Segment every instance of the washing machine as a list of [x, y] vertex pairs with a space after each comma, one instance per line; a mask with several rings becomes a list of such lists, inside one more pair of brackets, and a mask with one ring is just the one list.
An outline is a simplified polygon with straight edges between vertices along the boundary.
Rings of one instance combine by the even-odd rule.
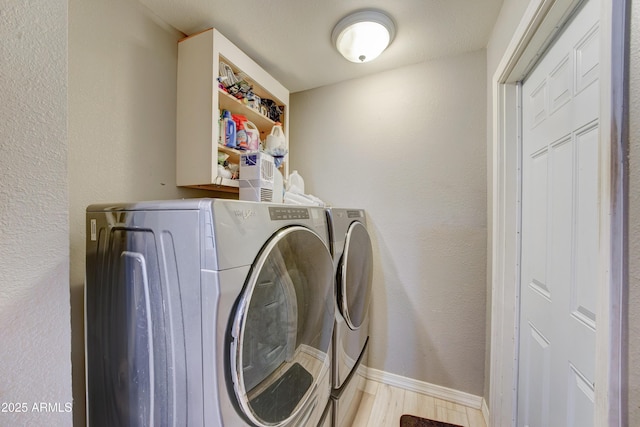
[[329, 249], [325, 209], [216, 199], [185, 200], [90, 206], [87, 210], [87, 242], [85, 303], [87, 414], [88, 426], [317, 426], [330, 399], [331, 381], [332, 334], [335, 318], [333, 265]]
[[329, 228], [330, 246], [334, 264], [334, 272], [336, 279], [336, 316], [333, 340], [332, 397], [333, 425], [338, 427], [351, 426], [358, 409], [366, 381], [366, 369], [368, 353], [369, 329], [369, 309], [372, 292], [373, 259], [371, 240], [366, 226], [365, 211], [361, 209], [328, 208], [327, 213], [327, 220]]

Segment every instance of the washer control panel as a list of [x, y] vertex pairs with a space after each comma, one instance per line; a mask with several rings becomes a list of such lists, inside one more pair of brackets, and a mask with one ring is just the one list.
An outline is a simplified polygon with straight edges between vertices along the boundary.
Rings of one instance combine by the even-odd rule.
[[307, 208], [289, 207], [269, 207], [270, 218], [274, 221], [279, 220], [295, 220], [310, 219], [309, 211]]

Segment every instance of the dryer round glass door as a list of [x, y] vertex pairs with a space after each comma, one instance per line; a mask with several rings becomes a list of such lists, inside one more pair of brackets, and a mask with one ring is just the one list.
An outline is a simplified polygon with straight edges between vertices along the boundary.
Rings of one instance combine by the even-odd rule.
[[330, 346], [335, 313], [334, 304], [332, 259], [326, 245], [313, 231], [299, 225], [279, 230], [264, 246], [253, 265], [238, 304], [231, 330], [230, 362], [233, 385], [238, 402], [248, 419], [256, 425], [284, 426], [303, 414], [319, 384], [327, 375], [330, 365]]
[[372, 289], [372, 281], [373, 259], [371, 240], [365, 226], [361, 223], [356, 221], [351, 224], [347, 232], [344, 251], [341, 260], [338, 275], [339, 284], [338, 289], [338, 299], [341, 313], [349, 327], [353, 330], [358, 330], [366, 318], [370, 304]]

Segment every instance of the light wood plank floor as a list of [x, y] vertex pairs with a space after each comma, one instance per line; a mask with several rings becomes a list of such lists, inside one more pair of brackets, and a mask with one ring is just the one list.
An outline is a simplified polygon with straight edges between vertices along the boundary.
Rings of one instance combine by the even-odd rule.
[[429, 396], [370, 380], [367, 380], [365, 391], [357, 414], [354, 421], [353, 427], [399, 427], [399, 422], [401, 415], [408, 414], [467, 427], [486, 427], [482, 413], [479, 409], [471, 408]]

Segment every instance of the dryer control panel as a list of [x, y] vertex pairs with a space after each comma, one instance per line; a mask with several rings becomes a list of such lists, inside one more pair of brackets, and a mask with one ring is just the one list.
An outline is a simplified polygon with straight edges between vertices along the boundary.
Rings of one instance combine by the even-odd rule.
[[269, 207], [270, 218], [274, 221], [279, 220], [293, 220], [310, 219], [309, 211], [307, 208], [289, 207]]

